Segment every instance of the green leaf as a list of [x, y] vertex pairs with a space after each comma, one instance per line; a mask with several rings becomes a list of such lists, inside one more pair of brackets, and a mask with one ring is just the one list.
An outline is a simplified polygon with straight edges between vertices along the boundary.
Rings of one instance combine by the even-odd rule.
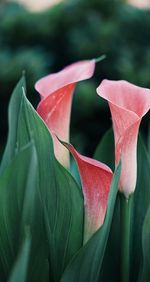
[[31, 239], [28, 233], [27, 232], [25, 239], [23, 243], [20, 251], [14, 266], [13, 267], [10, 277], [8, 281], [11, 282], [20, 282], [20, 278], [22, 282], [26, 282], [27, 276], [27, 272], [29, 260], [30, 249], [31, 243]]
[[[120, 282], [120, 200], [119, 193], [118, 193], [115, 206], [114, 212], [111, 225], [110, 231], [108, 239], [104, 257], [101, 269], [100, 277], [100, 281], [107, 282], [107, 281], [116, 282]], [[109, 269], [108, 267], [109, 265]]]
[[[117, 196], [115, 208], [114, 212], [110, 231], [108, 240], [104, 257], [101, 270], [100, 277], [100, 281], [111, 281], [120, 282], [120, 244], [118, 244], [120, 237], [120, 200], [118, 196]], [[94, 154], [94, 158], [102, 162], [107, 164], [113, 171], [115, 166], [114, 145], [114, 137], [112, 128], [110, 128], [105, 134], [98, 145]], [[108, 264], [109, 266], [109, 272], [108, 269]]]
[[37, 163], [36, 152], [33, 144], [28, 144], [25, 148], [20, 151], [9, 165], [2, 175], [0, 179], [0, 254], [1, 268], [2, 274], [6, 279], [8, 276], [11, 268], [18, 252], [26, 226], [30, 226], [35, 219], [34, 216], [34, 202], [36, 190], [37, 172]]
[[113, 214], [115, 206], [116, 201], [116, 197], [118, 190], [118, 183], [120, 174], [121, 164], [120, 164], [116, 170], [112, 183], [108, 202], [108, 206], [106, 215], [103, 226], [97, 231], [87, 243], [84, 247], [81, 248], [81, 249], [72, 261], [64, 273], [63, 278], [62, 276], [61, 282], [76, 282], [76, 281], [80, 282], [89, 281], [87, 282], [99, 281], [99, 276], [101, 269], [104, 256], [107, 244], [109, 234], [111, 226]]
[[148, 137], [148, 150], [149, 160], [150, 158], [150, 124], [149, 124]]
[[137, 281], [142, 265], [142, 230], [144, 219], [148, 209], [150, 201], [150, 163], [147, 151], [142, 139], [140, 135], [140, 137], [138, 141], [138, 157], [137, 164], [138, 162], [137, 177], [137, 183], [133, 199], [132, 215], [131, 232], [131, 266], [131, 281]]
[[149, 282], [150, 276], [150, 204], [149, 207], [145, 217], [143, 228], [142, 238], [143, 254], [143, 261], [142, 276], [140, 280], [142, 282]]
[[98, 145], [94, 154], [93, 158], [98, 160], [106, 164], [113, 170], [114, 170], [115, 165], [114, 148], [114, 141], [113, 130], [110, 128], [106, 133]]
[[62, 273], [74, 254], [78, 251], [82, 244], [83, 228], [83, 198], [79, 187], [67, 170], [64, 169], [55, 159], [53, 151], [52, 139], [47, 128], [24, 96], [24, 97], [20, 119], [21, 124], [24, 128], [24, 132], [18, 137], [21, 144], [27, 139], [33, 138], [36, 146], [39, 162], [39, 170], [40, 176], [39, 180], [40, 186], [41, 197], [43, 204], [46, 228], [48, 238], [50, 262], [54, 281], [59, 281]]
[[[108, 240], [104, 257], [101, 270], [100, 277], [100, 281], [106, 282], [109, 281], [116, 282], [120, 282], [120, 244], [117, 243], [120, 242], [120, 199], [118, 194], [116, 201], [115, 208], [112, 221], [111, 227]], [[115, 166], [114, 145], [114, 139], [113, 132], [112, 128], [110, 128], [103, 137], [99, 144], [98, 145], [96, 150], [94, 154], [94, 158], [107, 164], [113, 171]], [[108, 269], [108, 264], [109, 266], [109, 272]]]
[[72, 156], [70, 158], [70, 172], [81, 188], [81, 183], [79, 171], [76, 163]]
[[[45, 237], [38, 237], [38, 232], [33, 232], [32, 237], [33, 244], [35, 240], [36, 242], [33, 246], [30, 257], [31, 261], [31, 267], [29, 267], [29, 281], [46, 281], [43, 279], [48, 279], [47, 274], [45, 278], [40, 278], [39, 273], [45, 270], [46, 274], [49, 270], [49, 279], [52, 281], [59, 281], [62, 274], [68, 263], [76, 252], [78, 251], [82, 244], [83, 236], [83, 198], [81, 190], [69, 172], [57, 162], [54, 156], [52, 139], [48, 130], [42, 120], [24, 95], [25, 89], [20, 87], [11, 101], [10, 108], [13, 112], [13, 107], [15, 103], [18, 104], [19, 110], [12, 113], [18, 116], [14, 118], [17, 122], [14, 129], [16, 133], [13, 139], [13, 151], [17, 152], [30, 141], [34, 142], [37, 154], [38, 164], [38, 187], [40, 202], [38, 198], [37, 202], [39, 201], [39, 209], [36, 210], [36, 217], [38, 220], [39, 230], [43, 230], [45, 233]], [[38, 230], [37, 224], [35, 223], [36, 227], [32, 224], [32, 230]], [[14, 126], [14, 122], [10, 120], [9, 128], [10, 127]], [[38, 257], [42, 257], [44, 261], [41, 260], [41, 266], [39, 263]], [[47, 246], [45, 251], [45, 241]], [[33, 279], [31, 279], [32, 275], [34, 271]], [[8, 137], [11, 139], [12, 135]], [[9, 140], [8, 143], [12, 144]]]
[[5, 150], [1, 163], [0, 171], [0, 175], [8, 165], [16, 153], [17, 143], [16, 134], [17, 136], [18, 121], [20, 120], [18, 120], [20, 109], [21, 103], [20, 94], [22, 97], [22, 90], [23, 86], [25, 89], [25, 80], [23, 77], [18, 83], [13, 92], [11, 98], [9, 106], [8, 114], [9, 128], [7, 144]]

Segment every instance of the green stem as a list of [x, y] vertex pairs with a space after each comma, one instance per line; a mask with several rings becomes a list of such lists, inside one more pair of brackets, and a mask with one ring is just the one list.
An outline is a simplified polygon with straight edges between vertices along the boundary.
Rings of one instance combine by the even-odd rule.
[[125, 198], [124, 194], [120, 194], [120, 217], [121, 235], [121, 282], [129, 282], [130, 263], [130, 229], [131, 211], [131, 197], [128, 199]]

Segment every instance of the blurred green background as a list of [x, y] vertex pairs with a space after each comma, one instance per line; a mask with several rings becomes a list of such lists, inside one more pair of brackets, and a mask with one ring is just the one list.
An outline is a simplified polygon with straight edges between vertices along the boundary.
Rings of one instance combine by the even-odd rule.
[[[74, 97], [71, 125], [71, 142], [83, 153], [91, 155], [102, 135], [111, 124], [111, 120], [107, 104], [96, 95], [96, 88], [102, 79], [106, 78], [115, 80], [124, 79], [141, 86], [150, 88], [150, 10], [146, 9], [142, 10], [131, 6], [122, 0], [67, 0], [43, 12], [36, 13], [30, 12], [22, 6], [15, 3], [11, 3], [1, 2], [0, 7], [0, 92], [1, 97], [0, 126], [0, 142], [1, 154], [4, 147], [7, 135], [7, 109], [10, 96], [15, 85], [22, 74], [22, 70], [26, 70], [28, 97], [35, 107], [39, 101], [39, 97], [34, 88], [34, 83], [43, 76], [49, 73], [57, 71], [66, 65], [75, 61], [94, 58], [106, 53], [107, 58], [97, 65], [94, 77], [90, 80], [79, 84], [76, 90]], [[143, 123], [143, 127], [146, 133], [149, 118], [148, 114]]]

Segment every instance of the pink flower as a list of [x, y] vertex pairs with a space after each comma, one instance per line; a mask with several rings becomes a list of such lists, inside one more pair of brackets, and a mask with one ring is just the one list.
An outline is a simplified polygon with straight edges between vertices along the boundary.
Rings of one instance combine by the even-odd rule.
[[93, 74], [95, 67], [95, 60], [90, 60], [88, 61], [81, 61], [73, 64], [56, 73], [47, 76], [41, 79], [37, 82], [35, 86], [36, 90], [40, 93], [42, 99], [38, 106], [37, 111], [44, 121], [51, 132], [54, 144], [54, 149], [56, 158], [60, 161], [60, 163], [69, 168], [69, 153], [67, 149], [57, 140], [56, 135], [61, 139], [69, 143], [69, 133], [70, 119], [72, 100], [73, 93], [77, 82], [86, 79], [90, 78]]
[[114, 133], [115, 141], [115, 160], [117, 165], [121, 157], [122, 163], [122, 168], [119, 187], [120, 191], [124, 193], [127, 198], [130, 194], [134, 192], [136, 186], [137, 172], [137, 141], [139, 128], [142, 117], [147, 113], [150, 108], [150, 90], [136, 86], [128, 82], [124, 81], [115, 81], [103, 80], [99, 87], [97, 89], [97, 93], [102, 97], [108, 101], [112, 117]]
[[90, 158], [83, 156], [76, 151], [72, 145], [62, 142], [68, 149], [72, 154], [77, 163], [81, 179], [84, 198], [85, 213], [84, 224], [84, 243], [94, 234], [103, 223], [107, 207], [108, 197], [113, 174], [110, 168], [104, 164], [100, 162]]

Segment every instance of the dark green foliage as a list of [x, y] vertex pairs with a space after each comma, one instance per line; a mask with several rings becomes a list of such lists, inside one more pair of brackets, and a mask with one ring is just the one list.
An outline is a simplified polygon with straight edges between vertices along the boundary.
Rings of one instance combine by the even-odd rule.
[[143, 228], [142, 238], [143, 254], [143, 265], [141, 279], [142, 282], [147, 282], [149, 281], [150, 273], [150, 204], [149, 207], [145, 217]]
[[[114, 212], [109, 235], [105, 253], [101, 270], [100, 275], [100, 281], [106, 282], [109, 281], [116, 282], [120, 282], [120, 228], [120, 198], [118, 194], [117, 196]], [[114, 140], [113, 131], [111, 127], [106, 133], [98, 145], [94, 154], [94, 158], [108, 165], [114, 171], [115, 166], [114, 145]], [[108, 269], [108, 264], [109, 266], [109, 272]]]
[[20, 252], [18, 256], [14, 266], [10, 275], [10, 277], [9, 282], [19, 282], [21, 278], [21, 280], [23, 282], [25, 282], [27, 278], [27, 270], [29, 257], [30, 251], [30, 243], [31, 239], [29, 235], [30, 234], [27, 234], [24, 241]]
[[[1, 263], [0, 267], [1, 271], [1, 277], [2, 281], [6, 281], [12, 266], [14, 264], [16, 256], [22, 242], [22, 237], [29, 226], [31, 221], [35, 220], [34, 215], [33, 207], [34, 203], [33, 203], [35, 195], [34, 196], [36, 184], [35, 186], [36, 177], [35, 175], [37, 167], [37, 162], [35, 153], [33, 151], [32, 146], [28, 146], [27, 148], [22, 150], [9, 165], [1, 177], [0, 182], [0, 259]], [[24, 163], [24, 166], [19, 167], [22, 162]], [[31, 165], [33, 167], [33, 171], [31, 172]]]
[[[131, 274], [131, 281], [136, 282], [142, 267], [142, 231], [143, 225], [148, 208], [150, 204], [150, 161], [149, 159], [147, 150], [144, 143], [143, 144], [142, 138], [139, 138], [138, 147], [138, 166], [137, 183], [135, 193], [133, 200], [133, 215], [131, 226], [132, 224], [132, 231], [131, 252], [131, 267], [135, 269]], [[144, 257], [146, 249], [143, 249], [144, 253]], [[150, 228], [149, 231], [146, 232], [150, 232]], [[149, 228], [149, 226], [146, 227]], [[150, 217], [149, 220], [150, 222]]]
[[147, 143], [148, 147], [148, 151], [149, 158], [150, 160], [150, 126], [149, 124], [148, 137], [148, 143], [147, 141], [148, 145]]

